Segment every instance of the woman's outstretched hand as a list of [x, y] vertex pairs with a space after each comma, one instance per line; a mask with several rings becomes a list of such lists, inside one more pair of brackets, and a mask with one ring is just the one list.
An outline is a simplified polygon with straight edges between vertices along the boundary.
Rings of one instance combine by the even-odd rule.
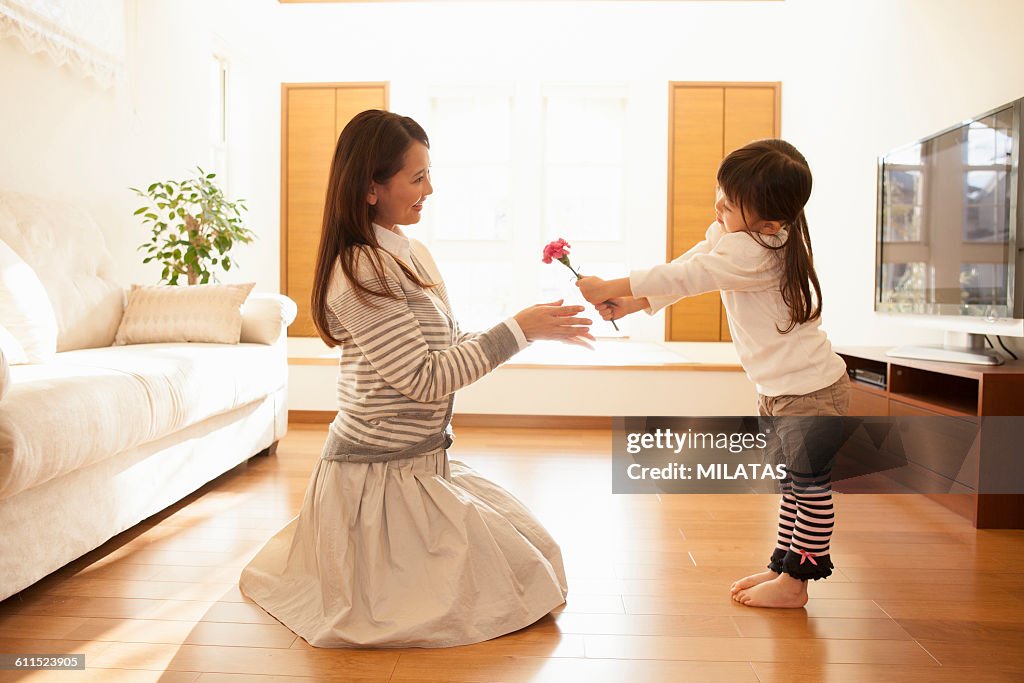
[[524, 309], [514, 316], [528, 341], [543, 339], [559, 341], [570, 344], [593, 348], [586, 340], [597, 341], [589, 332], [589, 327], [592, 323], [591, 319], [574, 317], [585, 309], [581, 306], [562, 306], [563, 299], [546, 304], [540, 304]]

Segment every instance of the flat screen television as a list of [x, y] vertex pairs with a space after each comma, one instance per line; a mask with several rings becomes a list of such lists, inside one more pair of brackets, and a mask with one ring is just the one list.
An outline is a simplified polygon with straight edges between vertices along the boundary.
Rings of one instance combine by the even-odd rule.
[[985, 334], [1024, 336], [1024, 310], [1022, 256], [1024, 245], [1024, 190], [1020, 176], [1024, 97], [878, 157], [878, 181], [875, 310], [881, 313], [913, 317], [945, 330], [968, 333], [967, 347], [900, 347], [890, 350], [889, 355], [970, 363], [1001, 364], [1001, 355], [985, 348]]

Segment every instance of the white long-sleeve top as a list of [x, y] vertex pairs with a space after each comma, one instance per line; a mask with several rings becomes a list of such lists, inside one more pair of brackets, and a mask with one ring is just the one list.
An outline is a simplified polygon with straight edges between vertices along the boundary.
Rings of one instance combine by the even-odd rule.
[[[761, 394], [767, 396], [804, 395], [826, 387], [839, 380], [846, 371], [845, 362], [834, 351], [818, 319], [797, 325], [785, 335], [778, 330], [788, 328], [790, 315], [781, 293], [782, 264], [780, 254], [763, 246], [746, 232], [729, 233], [716, 221], [708, 228], [704, 240], [670, 263], [630, 272], [630, 284], [634, 297], [647, 297], [651, 305], [647, 312], [651, 315], [682, 298], [719, 290], [728, 316], [729, 328], [742, 366]], [[763, 236], [767, 244], [780, 244], [786, 239], [783, 231], [776, 237]]]

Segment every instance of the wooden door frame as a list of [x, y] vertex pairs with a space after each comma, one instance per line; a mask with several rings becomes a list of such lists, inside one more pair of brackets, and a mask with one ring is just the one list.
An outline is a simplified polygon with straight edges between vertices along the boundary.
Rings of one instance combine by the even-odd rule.
[[[675, 92], [676, 88], [723, 88], [723, 98], [725, 88], [756, 88], [761, 89], [770, 87], [775, 89], [774, 135], [778, 138], [781, 134], [781, 108], [782, 86], [781, 81], [769, 82], [712, 82], [668, 81], [668, 117], [667, 158], [668, 166], [666, 196], [667, 209], [666, 240], [666, 263], [672, 260], [674, 215], [673, 187], [674, 171], [674, 136]], [[664, 330], [664, 340], [669, 342], [671, 334], [671, 305], [666, 310]], [[723, 125], [723, 149], [725, 131]]]

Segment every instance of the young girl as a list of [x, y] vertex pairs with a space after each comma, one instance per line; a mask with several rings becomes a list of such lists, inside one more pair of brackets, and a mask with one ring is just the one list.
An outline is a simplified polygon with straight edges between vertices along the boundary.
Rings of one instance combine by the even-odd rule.
[[645, 309], [650, 315], [679, 299], [719, 289], [728, 315], [730, 331], [741, 363], [759, 392], [759, 414], [775, 421], [778, 448], [790, 474], [781, 484], [782, 496], [778, 524], [778, 541], [767, 570], [732, 583], [732, 598], [748, 606], [801, 608], [807, 601], [807, 580], [826, 578], [833, 567], [828, 551], [834, 520], [830, 483], [830, 455], [834, 455], [836, 420], [794, 420], [791, 416], [845, 416], [849, 401], [849, 385], [844, 361], [834, 352], [820, 324], [822, 296], [813, 263], [811, 243], [804, 207], [811, 193], [811, 173], [805, 158], [791, 145], [781, 140], [759, 140], [731, 153], [722, 162], [717, 172], [716, 219], [701, 242], [672, 262], [633, 272], [628, 278], [607, 281], [588, 276], [576, 282], [586, 299], [595, 305], [607, 321]]
[[554, 339], [587, 345], [589, 320], [573, 316], [584, 309], [550, 304], [531, 307], [481, 334], [460, 333], [436, 265], [424, 245], [406, 237], [399, 226], [416, 224], [431, 189], [427, 135], [412, 119], [375, 109], [357, 115], [341, 132], [331, 168], [312, 298], [312, 319], [325, 343], [342, 348], [337, 390], [339, 409], [309, 483], [299, 516], [273, 537], [243, 571], [239, 585], [245, 594], [313, 646], [441, 647], [474, 643], [524, 628], [564, 602], [567, 586], [559, 546], [523, 504], [497, 485], [447, 457], [454, 392], [485, 375], [535, 339]]

